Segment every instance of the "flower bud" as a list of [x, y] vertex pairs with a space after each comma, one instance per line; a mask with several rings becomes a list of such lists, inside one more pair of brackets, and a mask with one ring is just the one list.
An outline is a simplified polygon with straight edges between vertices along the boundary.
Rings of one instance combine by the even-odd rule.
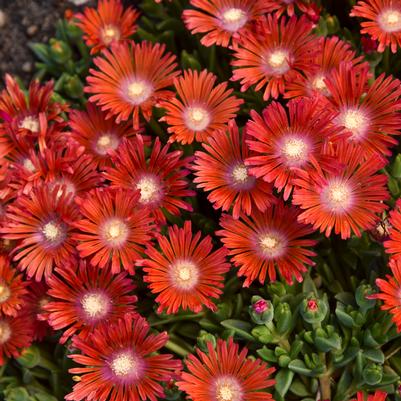
[[373, 386], [378, 384], [381, 382], [383, 374], [383, 370], [381, 365], [376, 364], [372, 363], [368, 363], [370, 364], [366, 365], [364, 369], [363, 368], [362, 376], [365, 382], [369, 385]]
[[268, 323], [272, 321], [274, 314], [274, 308], [271, 302], [264, 299], [258, 296], [253, 296], [251, 300], [251, 305], [249, 308], [249, 312], [252, 319], [255, 323], [260, 325]]
[[375, 299], [368, 298], [374, 293], [374, 292], [372, 287], [370, 285], [366, 284], [361, 284], [356, 290], [355, 298], [358, 305], [362, 310], [364, 312], [374, 307], [375, 303], [376, 303]]
[[73, 98], [79, 98], [83, 96], [83, 90], [84, 86], [80, 79], [77, 75], [72, 75], [74, 76], [69, 76], [65, 81], [64, 85], [64, 89], [67, 95]]
[[328, 312], [328, 307], [325, 301], [318, 299], [314, 297], [309, 297], [311, 298], [304, 299], [301, 305], [300, 313], [304, 320], [308, 323], [312, 324], [321, 323], [325, 318]]
[[23, 350], [20, 357], [17, 358], [18, 363], [23, 366], [27, 368], [33, 368], [39, 364], [41, 360], [40, 352], [39, 348], [35, 345], [32, 345], [32, 346], [28, 348]]
[[215, 336], [208, 332], [204, 330], [202, 330], [201, 329], [200, 334], [197, 339], [197, 343], [199, 348], [203, 351], [206, 352], [208, 351], [207, 344], [211, 342], [213, 345], [213, 347], [216, 347], [217, 342]]
[[275, 318], [277, 330], [279, 334], [282, 334], [290, 330], [292, 323], [292, 312], [289, 304], [287, 303], [280, 303], [277, 307], [275, 311]]
[[69, 46], [66, 42], [52, 38], [49, 42], [50, 44], [50, 53], [54, 61], [60, 64], [63, 64], [70, 60], [72, 56], [72, 52]]

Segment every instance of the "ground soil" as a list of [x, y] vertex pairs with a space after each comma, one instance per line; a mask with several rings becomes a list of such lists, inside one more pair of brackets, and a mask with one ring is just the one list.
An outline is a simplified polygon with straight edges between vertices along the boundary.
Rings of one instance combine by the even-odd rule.
[[54, 35], [55, 29], [55, 22], [60, 18], [62, 18], [66, 9], [71, 9], [77, 11], [88, 5], [94, 6], [95, 0], [88, 1], [84, 6], [76, 7], [74, 3], [68, 0], [0, 0], [0, 76], [3, 77], [6, 72], [19, 76], [25, 83], [29, 82], [34, 70], [35, 57], [27, 45], [30, 42], [38, 42], [47, 43], [50, 38]]

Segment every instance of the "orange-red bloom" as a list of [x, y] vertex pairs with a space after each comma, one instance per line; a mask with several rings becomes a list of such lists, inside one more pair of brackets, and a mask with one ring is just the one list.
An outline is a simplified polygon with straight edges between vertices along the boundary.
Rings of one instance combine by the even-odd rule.
[[304, 99], [290, 101], [287, 106], [288, 111], [278, 102], [271, 103], [263, 112], [261, 116], [253, 110], [251, 114], [252, 119], [247, 124], [247, 132], [251, 138], [247, 140], [250, 149], [254, 154], [247, 158], [245, 162], [250, 168], [249, 173], [268, 182], [273, 182], [278, 191], [283, 191], [285, 201], [289, 198], [293, 188], [293, 180], [298, 174], [300, 170], [305, 173], [319, 165], [329, 167], [333, 160], [328, 156], [322, 154], [325, 143], [331, 135], [336, 132], [331, 125], [332, 114], [321, 109], [319, 99], [302, 98]]
[[151, 334], [149, 325], [142, 316], [134, 318], [130, 315], [125, 315], [124, 319], [120, 319], [117, 323], [110, 326], [97, 328], [89, 338], [85, 340], [76, 335], [73, 340], [73, 346], [82, 352], [79, 354], [69, 355], [75, 362], [84, 366], [70, 369], [71, 374], [80, 375], [80, 381], [74, 385], [72, 393], [68, 394], [64, 399], [73, 401], [90, 400], [104, 401], [108, 399], [116, 401], [143, 401], [148, 400], [155, 401], [159, 398], [164, 398], [164, 391], [162, 384], [170, 381], [175, 373], [181, 369], [181, 361], [173, 359], [172, 354], [156, 354], [168, 341], [168, 333]]
[[390, 254], [393, 259], [401, 260], [401, 200], [397, 200], [395, 207], [390, 213], [389, 226], [390, 224], [389, 233], [389, 239], [383, 243], [384, 247], [386, 248], [386, 252]]
[[63, 334], [60, 339], [60, 343], [65, 343], [69, 337], [77, 333], [82, 337], [87, 337], [93, 330], [102, 326], [106, 329], [111, 324], [116, 321], [126, 313], [132, 313], [137, 297], [131, 294], [136, 287], [125, 271], [114, 276], [109, 269], [103, 269], [87, 266], [85, 259], [66, 267], [58, 268], [48, 281], [49, 287], [48, 294], [53, 298], [43, 307], [48, 323], [56, 330], [64, 330]]
[[350, 400], [353, 401], [385, 401], [388, 393], [378, 390], [373, 394], [369, 395], [366, 397], [365, 393], [361, 391], [357, 392], [357, 399]]
[[132, 140], [124, 140], [118, 151], [113, 156], [114, 166], [105, 168], [105, 176], [115, 188], [135, 189], [140, 191], [139, 205], [151, 211], [158, 222], [165, 222], [164, 209], [171, 214], [180, 215], [180, 209], [192, 211], [192, 206], [182, 198], [195, 195], [194, 191], [188, 189], [188, 182], [185, 177], [190, 173], [188, 169], [191, 157], [182, 158], [183, 151], [178, 150], [169, 152], [170, 145], [162, 146], [160, 140], [156, 138], [149, 157], [146, 158], [143, 137], [139, 135]]
[[247, 277], [244, 283], [245, 287], [249, 286], [254, 280], [258, 279], [260, 283], [264, 285], [267, 275], [272, 282], [276, 280], [276, 269], [288, 283], [292, 284], [294, 276], [297, 281], [302, 282], [302, 273], [307, 271], [307, 267], [315, 264], [310, 258], [316, 254], [307, 247], [315, 246], [316, 240], [304, 238], [313, 232], [312, 228], [297, 221], [299, 210], [294, 207], [287, 207], [281, 201], [277, 202], [263, 213], [256, 210], [249, 217], [243, 215], [238, 221], [229, 215], [223, 215], [220, 221], [222, 229], [215, 233], [220, 236], [223, 243], [228, 249], [234, 263], [239, 269], [238, 275]]
[[83, 32], [83, 37], [89, 47], [91, 47], [91, 54], [94, 54], [107, 47], [112, 43], [127, 40], [136, 31], [137, 27], [135, 23], [139, 15], [139, 13], [131, 7], [124, 9], [120, 0], [99, 0], [97, 9], [86, 7], [84, 13], [80, 13], [75, 16], [78, 20], [75, 24], [80, 27]]
[[180, 381], [176, 383], [180, 390], [185, 391], [191, 400], [196, 401], [219, 401], [226, 400], [257, 401], [267, 401], [272, 400], [272, 395], [266, 390], [274, 385], [275, 381], [270, 377], [276, 369], [272, 367], [269, 368], [265, 362], [258, 358], [253, 360], [247, 357], [248, 349], [244, 348], [240, 351], [238, 344], [234, 343], [231, 336], [227, 342], [218, 338], [216, 350], [211, 342], [207, 343], [208, 354], [197, 349], [197, 355], [189, 355], [186, 364], [189, 372], [183, 372]]
[[370, 158], [366, 161], [362, 159], [358, 148], [349, 145], [340, 147], [335, 154], [340, 164], [337, 172], [327, 172], [318, 165], [314, 171], [304, 172], [300, 171], [298, 177], [294, 181], [295, 188], [293, 198], [293, 204], [298, 205], [304, 210], [298, 217], [299, 221], [312, 224], [314, 229], [318, 229], [328, 237], [333, 230], [336, 234], [341, 234], [342, 240], [350, 237], [352, 232], [359, 237], [362, 231], [373, 228], [379, 219], [378, 214], [384, 211], [387, 207], [384, 201], [390, 198], [386, 187], [387, 177], [383, 174], [376, 173], [385, 165], [385, 160], [377, 155]]
[[313, 69], [312, 59], [319, 49], [317, 38], [311, 33], [312, 23], [304, 16], [298, 19], [294, 16], [288, 19], [284, 17], [278, 18], [277, 14], [270, 14], [259, 21], [257, 32], [253, 35], [248, 35], [242, 39], [234, 54], [232, 65], [237, 68], [233, 71], [232, 80], [239, 80], [241, 84], [241, 91], [246, 91], [250, 86], [255, 85], [255, 90], [259, 91], [265, 87], [263, 97], [266, 101], [271, 97], [276, 98], [285, 92], [287, 82], [300, 78], [302, 73]]
[[23, 350], [31, 345], [33, 338], [32, 322], [26, 314], [21, 314], [15, 317], [0, 316], [0, 365], [4, 365], [6, 361], [6, 357], [11, 358], [18, 358]]
[[217, 77], [213, 74], [204, 70], [201, 72], [191, 70], [187, 70], [182, 77], [175, 79], [175, 85], [179, 98], [172, 98], [167, 102], [163, 102], [162, 105], [166, 110], [166, 115], [159, 120], [164, 121], [169, 125], [168, 132], [171, 133], [170, 141], [177, 141], [183, 144], [189, 144], [195, 141], [204, 141], [217, 130], [222, 129], [226, 129], [228, 121], [235, 118], [240, 106], [244, 101], [231, 95], [233, 90], [227, 88], [227, 82], [221, 83], [215, 86]]
[[27, 282], [23, 280], [22, 275], [17, 273], [17, 271], [11, 267], [9, 259], [4, 255], [0, 255], [0, 312], [5, 315], [14, 317], [18, 314], [25, 302], [24, 298], [27, 293]]
[[97, 188], [89, 192], [88, 196], [77, 199], [83, 219], [76, 221], [75, 225], [81, 232], [75, 233], [73, 237], [78, 243], [77, 248], [81, 258], [91, 257], [90, 261], [91, 265], [103, 268], [110, 266], [113, 273], [119, 273], [122, 268], [133, 273], [136, 260], [140, 258], [145, 246], [150, 242], [153, 229], [153, 220], [145, 209], [138, 209], [139, 194], [138, 192]]
[[34, 276], [37, 281], [41, 280], [43, 275], [48, 280], [56, 264], [68, 262], [75, 252], [75, 242], [71, 239], [72, 223], [79, 217], [76, 208], [71, 200], [71, 196], [62, 187], [56, 186], [51, 191], [47, 185], [32, 189], [30, 196], [21, 196], [13, 203], [8, 206], [6, 214], [6, 221], [0, 232], [4, 239], [18, 240], [12, 252], [14, 261], [18, 261], [18, 265], [21, 270], [26, 270], [29, 278]]
[[221, 289], [224, 285], [224, 274], [228, 271], [230, 266], [226, 261], [225, 257], [227, 252], [224, 247], [212, 252], [212, 241], [210, 235], [201, 240], [201, 233], [192, 234], [191, 221], [185, 221], [183, 229], [176, 226], [168, 227], [168, 237], [162, 236], [157, 237], [161, 252], [153, 247], [148, 247], [146, 253], [149, 259], [145, 259], [141, 263], [145, 266], [144, 270], [146, 274], [144, 279], [148, 284], [153, 293], [159, 294], [155, 301], [159, 303], [159, 313], [166, 308], [168, 314], [175, 313], [181, 308], [185, 310], [189, 309], [195, 312], [200, 312], [204, 306], [214, 311], [218, 309], [211, 298], [218, 298], [222, 293]]
[[387, 311], [392, 315], [392, 319], [396, 326], [398, 332], [401, 332], [401, 301], [400, 297], [401, 289], [401, 259], [395, 259], [390, 264], [392, 275], [386, 275], [386, 280], [379, 278], [376, 279], [376, 284], [381, 292], [370, 296], [370, 298], [379, 299], [384, 302], [380, 309]]
[[339, 67], [342, 62], [351, 62], [354, 68], [368, 68], [367, 63], [363, 61], [363, 56], [357, 57], [354, 51], [349, 43], [342, 40], [335, 36], [330, 37], [321, 37], [319, 40], [319, 51], [313, 59], [313, 68], [304, 72], [304, 75], [300, 75], [296, 80], [287, 83], [284, 98], [303, 97], [301, 96], [314, 97], [320, 96], [329, 97], [330, 95], [325, 80], [330, 77], [333, 71]]
[[210, 192], [207, 199], [213, 204], [216, 209], [220, 208], [224, 211], [229, 211], [232, 207], [232, 213], [234, 218], [238, 218], [241, 212], [249, 215], [256, 208], [263, 212], [271, 204], [273, 199], [272, 192], [272, 186], [266, 182], [249, 174], [248, 168], [245, 166], [244, 161], [250, 154], [245, 142], [246, 135], [244, 133], [241, 137], [237, 126], [233, 120], [229, 125], [228, 132], [222, 131], [217, 132], [203, 145], [204, 151], [197, 151], [195, 154], [194, 168], [196, 177], [194, 180], [198, 187]]
[[391, 152], [390, 148], [399, 142], [393, 136], [400, 135], [401, 119], [401, 81], [390, 76], [386, 77], [383, 72], [370, 86], [368, 85], [369, 73], [367, 68], [356, 68], [350, 63], [342, 63], [338, 70], [334, 71], [325, 81], [330, 94], [329, 101], [334, 112], [338, 113], [333, 122], [337, 129], [338, 134], [332, 140], [342, 139], [355, 144], [359, 150], [359, 157], [365, 159], [375, 154], [390, 156]]
[[267, 4], [272, 11], [276, 11], [278, 15], [280, 15], [286, 12], [290, 16], [294, 15], [296, 9], [303, 13], [310, 14], [314, 15], [314, 9], [313, 5], [314, 3], [310, 0], [266, 0]]
[[200, 33], [206, 34], [200, 40], [204, 46], [210, 46], [214, 44], [228, 47], [232, 42], [236, 42], [249, 33], [249, 29], [252, 22], [264, 14], [273, 10], [273, 7], [264, 0], [191, 0], [190, 4], [198, 9], [186, 9], [183, 14], [183, 19], [187, 27], [193, 34]]
[[358, 1], [351, 11], [350, 16], [363, 18], [368, 21], [361, 22], [361, 33], [370, 35], [373, 40], [378, 40], [379, 44], [378, 49], [379, 52], [383, 52], [386, 47], [390, 47], [393, 53], [397, 53], [397, 48], [401, 46], [401, 3], [396, 0], [365, 0], [363, 1]]
[[175, 71], [177, 64], [175, 55], [165, 52], [165, 46], [158, 43], [154, 45], [145, 41], [138, 44], [131, 42], [115, 43], [108, 49], [104, 50], [101, 56], [95, 58], [94, 62], [98, 69], [90, 69], [90, 74], [87, 79], [88, 85], [84, 90], [91, 95], [89, 100], [98, 104], [107, 114], [106, 118], [115, 117], [117, 123], [128, 120], [132, 116], [134, 129], [139, 129], [139, 113], [141, 112], [146, 120], [150, 119], [152, 112], [152, 108], [160, 102], [174, 96], [174, 93], [165, 89], [173, 83], [174, 77], [178, 76], [180, 71]]

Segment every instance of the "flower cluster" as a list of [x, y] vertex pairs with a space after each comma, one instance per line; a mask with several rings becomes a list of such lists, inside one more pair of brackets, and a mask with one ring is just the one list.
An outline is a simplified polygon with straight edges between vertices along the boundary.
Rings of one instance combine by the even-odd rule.
[[[150, 301], [155, 314], [165, 314], [169, 319], [182, 312], [196, 314], [217, 312], [229, 278], [246, 287], [282, 281], [289, 286], [301, 281], [317, 262], [317, 246], [328, 239], [346, 240], [377, 228], [391, 202], [385, 170], [401, 133], [401, 82], [384, 72], [375, 77], [368, 62], [338, 36], [322, 37], [315, 32], [321, 10], [310, 0], [191, 0], [181, 15], [183, 27], [206, 48], [224, 47], [230, 61], [230, 76], [200, 68], [180, 68], [181, 61], [167, 44], [133, 38], [141, 14], [132, 7], [124, 8], [120, 0], [99, 0], [97, 8], [87, 8], [71, 20], [80, 30], [93, 58], [84, 89], [89, 98], [79, 110], [55, 97], [53, 83], [32, 82], [26, 94], [13, 77], [7, 75], [0, 102], [0, 363], [17, 356], [35, 340], [40, 340], [51, 330], [58, 332], [61, 345], [69, 342], [75, 366], [69, 370], [77, 382], [65, 399], [76, 401], [146, 401], [164, 397], [173, 384], [193, 401], [267, 401], [272, 399], [273, 368], [259, 358], [248, 358], [248, 351], [230, 338], [207, 341], [187, 358], [185, 365], [162, 347], [175, 351], [166, 332], [156, 333], [142, 306]], [[396, 53], [401, 37], [401, 3], [389, 0], [359, 0], [349, 15], [363, 18], [362, 31], [378, 41], [380, 53], [388, 47]], [[389, 311], [401, 332], [401, 204], [399, 200], [389, 215], [389, 236], [383, 244], [390, 256], [391, 275], [376, 280], [381, 292], [368, 296], [383, 301], [382, 308]], [[312, 297], [300, 305], [299, 313], [308, 324], [321, 324], [319, 303]], [[267, 302], [260, 297], [252, 310], [269, 330], [272, 317]], [[196, 216], [207, 207], [217, 217], [208, 233]], [[382, 400], [387, 395], [381, 391], [368, 400]]]

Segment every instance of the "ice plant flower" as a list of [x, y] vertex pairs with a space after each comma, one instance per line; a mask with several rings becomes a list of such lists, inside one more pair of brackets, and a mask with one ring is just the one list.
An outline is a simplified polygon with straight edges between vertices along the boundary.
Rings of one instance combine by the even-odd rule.
[[276, 98], [285, 92], [287, 82], [302, 77], [301, 73], [312, 69], [312, 62], [314, 55], [319, 50], [317, 39], [311, 32], [312, 24], [304, 15], [298, 19], [295, 15], [288, 19], [284, 17], [278, 18], [277, 14], [270, 14], [261, 19], [257, 32], [253, 35], [248, 35], [242, 39], [234, 54], [232, 64], [234, 68], [232, 80], [241, 82], [241, 91], [245, 91], [254, 84], [256, 92], [264, 88], [263, 100], [267, 100], [271, 97]]
[[184, 10], [183, 17], [186, 27], [190, 30], [192, 34], [200, 33], [204, 34], [200, 41], [204, 46], [219, 45], [227, 48], [230, 44], [239, 40], [248, 33], [251, 23], [259, 17], [274, 9], [264, 0], [191, 0], [190, 4], [197, 8]]
[[401, 204], [401, 200], [397, 200], [396, 204], [394, 208], [390, 213], [388, 233], [388, 240], [384, 241], [383, 245], [386, 249], [386, 252], [390, 254], [392, 259], [401, 260], [401, 208], [400, 210]]
[[178, 388], [186, 393], [192, 401], [265, 401], [272, 400], [272, 395], [265, 391], [274, 385], [275, 381], [269, 377], [275, 372], [275, 368], [266, 366], [268, 365], [259, 358], [253, 359], [247, 358], [247, 347], [240, 350], [238, 344], [234, 343], [232, 337], [227, 341], [218, 338], [216, 349], [213, 346], [212, 341], [207, 343], [208, 353], [204, 353], [200, 349], [196, 349], [197, 355], [189, 355], [186, 363], [188, 372], [181, 373], [181, 380], [177, 382]]
[[71, 239], [72, 224], [78, 217], [78, 212], [71, 199], [71, 194], [57, 186], [50, 190], [48, 186], [43, 185], [32, 190], [29, 196], [21, 196], [14, 202], [7, 207], [5, 224], [0, 230], [0, 234], [3, 238], [18, 241], [12, 252], [14, 262], [18, 260], [18, 267], [22, 270], [26, 270], [29, 278], [35, 277], [36, 281], [40, 281], [42, 277], [49, 278], [56, 264], [68, 262], [75, 253], [75, 242]]
[[357, 398], [350, 401], [385, 401], [388, 393], [378, 390], [373, 394], [369, 395], [366, 396], [364, 392], [360, 391], [357, 392]]
[[277, 15], [281, 15], [286, 12], [289, 16], [295, 15], [295, 10], [299, 10], [301, 12], [306, 14], [310, 14], [314, 15], [315, 11], [313, 5], [315, 4], [310, 0], [266, 0], [266, 7], [269, 7], [271, 11], [276, 11]]
[[29, 318], [26, 314], [20, 314], [15, 317], [0, 316], [0, 365], [4, 365], [6, 361], [6, 358], [18, 358], [23, 350], [31, 345], [33, 338], [32, 324]]
[[0, 254], [0, 311], [3, 315], [15, 317], [25, 304], [25, 297], [28, 291], [27, 291], [26, 287], [28, 283], [24, 281], [22, 275], [17, 273], [17, 272], [11, 265], [8, 257]]
[[139, 129], [139, 113], [141, 112], [146, 121], [151, 117], [153, 107], [159, 102], [174, 96], [174, 93], [165, 89], [173, 84], [174, 77], [180, 74], [175, 69], [177, 65], [175, 55], [165, 52], [165, 45], [159, 44], [154, 44], [144, 41], [138, 44], [131, 42], [116, 43], [111, 45], [109, 49], [105, 49], [101, 55], [92, 60], [98, 69], [90, 69], [90, 74], [87, 79], [88, 85], [84, 90], [91, 95], [89, 100], [99, 105], [103, 111], [107, 112], [106, 118], [115, 118], [117, 123], [132, 118], [134, 128]]
[[77, 199], [83, 219], [76, 221], [74, 225], [80, 232], [76, 232], [73, 237], [78, 243], [77, 248], [81, 258], [90, 257], [91, 266], [103, 268], [111, 268], [112, 273], [119, 273], [121, 268], [133, 273], [135, 262], [142, 254], [146, 245], [150, 242], [154, 226], [153, 221], [146, 209], [138, 209], [139, 195], [138, 191], [117, 190], [98, 188], [89, 192], [86, 197]]
[[221, 230], [217, 231], [216, 235], [220, 236], [223, 243], [229, 250], [229, 254], [235, 266], [239, 267], [238, 276], [245, 276], [244, 286], [247, 287], [256, 279], [264, 285], [267, 275], [270, 281], [275, 281], [277, 277], [276, 270], [289, 284], [293, 284], [293, 278], [300, 282], [302, 281], [302, 273], [307, 272], [307, 267], [315, 264], [310, 258], [316, 254], [308, 248], [315, 245], [316, 241], [305, 237], [313, 232], [312, 228], [297, 221], [299, 210], [293, 207], [285, 206], [280, 200], [269, 208], [263, 213], [256, 210], [249, 217], [244, 215], [236, 221], [231, 215], [223, 215], [220, 221]]
[[73, 346], [82, 353], [69, 355], [75, 362], [83, 366], [70, 369], [71, 373], [80, 377], [80, 381], [74, 385], [72, 393], [68, 394], [64, 399], [73, 401], [90, 400], [102, 400], [111, 399], [117, 401], [154, 401], [158, 398], [164, 398], [164, 390], [161, 384], [168, 382], [181, 367], [181, 362], [174, 359], [171, 354], [155, 354], [168, 342], [168, 336], [166, 332], [158, 334], [149, 333], [150, 327], [144, 318], [140, 317], [133, 318], [132, 315], [127, 314], [115, 324], [106, 327], [102, 326], [96, 329], [88, 339], [83, 339], [78, 336], [73, 337]]
[[227, 128], [227, 124], [230, 120], [235, 118], [240, 106], [244, 101], [232, 95], [233, 89], [227, 89], [227, 82], [216, 84], [217, 77], [206, 70], [200, 72], [192, 70], [186, 70], [182, 77], [176, 78], [174, 82], [177, 93], [179, 98], [172, 98], [168, 101], [162, 103], [161, 106], [166, 109], [166, 115], [160, 119], [168, 124], [168, 132], [171, 134], [170, 141], [177, 141], [183, 144], [189, 144], [195, 141], [204, 141], [209, 137], [217, 130]]
[[136, 287], [128, 277], [126, 272], [113, 275], [109, 269], [102, 269], [89, 267], [84, 259], [78, 263], [74, 263], [68, 267], [58, 268], [48, 281], [49, 288], [48, 295], [52, 298], [43, 307], [47, 320], [54, 330], [63, 330], [63, 334], [60, 339], [60, 343], [65, 343], [69, 337], [77, 333], [82, 337], [87, 337], [95, 329], [101, 326], [106, 328], [125, 314], [134, 312], [134, 304], [138, 298], [132, 293]]
[[383, 301], [380, 309], [388, 311], [392, 315], [392, 319], [396, 326], [398, 332], [401, 332], [401, 302], [400, 298], [401, 286], [401, 259], [395, 259], [390, 262], [390, 268], [393, 275], [386, 275], [386, 279], [376, 278], [376, 284], [380, 291], [379, 293], [368, 296], [372, 299], [379, 299]]
[[136, 31], [137, 27], [135, 23], [139, 15], [139, 13], [131, 7], [124, 8], [120, 0], [99, 0], [97, 9], [86, 7], [83, 13], [76, 14], [75, 17], [77, 20], [76, 24], [83, 32], [83, 37], [86, 43], [91, 49], [91, 54], [95, 54], [107, 47], [112, 43], [127, 40]]
[[204, 306], [214, 311], [218, 310], [212, 298], [217, 298], [221, 295], [224, 284], [224, 275], [229, 269], [230, 265], [226, 261], [227, 250], [223, 247], [212, 252], [212, 240], [210, 236], [201, 239], [201, 233], [192, 234], [191, 221], [185, 221], [183, 229], [175, 225], [168, 228], [168, 236], [158, 236], [158, 242], [161, 252], [154, 247], [147, 247], [146, 252], [148, 259], [143, 260], [145, 274], [144, 281], [149, 283], [149, 287], [153, 293], [158, 294], [156, 301], [159, 305], [158, 311], [167, 310], [168, 314], [175, 313], [181, 308], [185, 310], [189, 309], [195, 312], [200, 312]]
[[399, 80], [381, 73], [371, 85], [368, 85], [369, 73], [368, 68], [361, 68], [355, 69], [351, 63], [341, 63], [339, 69], [333, 72], [325, 81], [330, 94], [329, 100], [333, 110], [339, 114], [332, 120], [337, 129], [338, 135], [334, 136], [333, 140], [339, 139], [354, 143], [358, 146], [361, 158], [366, 158], [374, 154], [390, 156], [391, 152], [390, 148], [399, 142], [393, 136], [400, 135], [401, 115], [401, 85]]
[[180, 209], [192, 211], [192, 206], [182, 198], [192, 196], [196, 193], [189, 189], [186, 177], [190, 172], [188, 168], [192, 158], [188, 157], [182, 158], [184, 152], [180, 150], [169, 152], [170, 146], [161, 144], [159, 138], [155, 139], [150, 155], [146, 158], [143, 137], [139, 135], [131, 140], [124, 140], [117, 152], [113, 154], [113, 166], [105, 168], [104, 176], [111, 181], [112, 187], [130, 190], [140, 190], [139, 206], [150, 210], [158, 222], [164, 223], [166, 219], [163, 213], [164, 208], [171, 215], [180, 215]]
[[356, 70], [359, 68], [369, 68], [365, 61], [364, 63], [362, 56], [356, 58], [356, 54], [349, 43], [342, 40], [335, 36], [331, 37], [321, 37], [319, 40], [319, 51], [315, 56], [312, 62], [314, 66], [312, 69], [306, 71], [295, 80], [290, 82], [286, 85], [285, 98], [290, 98], [307, 96], [312, 98], [318, 96], [328, 97], [330, 94], [325, 81], [331, 74], [334, 70], [338, 69], [342, 62], [350, 62]]
[[250, 215], [253, 209], [256, 208], [263, 212], [272, 202], [274, 198], [272, 194], [272, 186], [266, 182], [249, 174], [248, 167], [245, 166], [245, 161], [250, 153], [245, 142], [245, 133], [240, 139], [240, 134], [236, 124], [234, 121], [229, 124], [228, 132], [222, 131], [216, 132], [207, 142], [202, 144], [204, 151], [196, 151], [193, 168], [196, 176], [194, 180], [198, 188], [202, 188], [206, 191], [211, 191], [207, 199], [213, 204], [216, 209], [220, 208], [227, 213], [232, 207], [232, 213], [234, 218], [238, 218], [241, 212]]
[[373, 40], [378, 40], [379, 44], [377, 50], [382, 53], [389, 46], [394, 54], [397, 52], [397, 48], [401, 46], [401, 5], [399, 1], [395, 0], [364, 0], [362, 1], [358, 1], [351, 11], [350, 16], [355, 17], [359, 17], [365, 20], [361, 22], [361, 33], [370, 35]]
[[320, 164], [329, 168], [333, 161], [329, 156], [323, 154], [324, 146], [330, 136], [336, 132], [331, 125], [332, 114], [321, 109], [319, 99], [304, 98], [299, 100], [292, 100], [287, 105], [287, 109], [278, 102], [273, 102], [263, 111], [261, 116], [252, 109], [251, 118], [247, 124], [247, 131], [249, 138], [247, 142], [252, 153], [245, 161], [250, 174], [258, 178], [262, 178], [268, 182], [272, 182], [278, 191], [283, 191], [284, 200], [288, 199], [293, 189], [293, 179], [298, 176], [299, 171], [307, 172]]
[[294, 179], [295, 190], [293, 196], [293, 204], [298, 205], [303, 211], [298, 217], [299, 221], [312, 224], [315, 230], [320, 229], [328, 238], [333, 230], [336, 234], [340, 234], [342, 239], [348, 239], [353, 232], [356, 236], [361, 236], [362, 231], [373, 228], [379, 220], [378, 214], [384, 211], [387, 207], [384, 201], [390, 198], [386, 187], [387, 177], [383, 174], [376, 173], [385, 166], [385, 160], [376, 154], [366, 161], [362, 159], [358, 148], [347, 145], [340, 148], [336, 153], [338, 159], [342, 166], [337, 172], [327, 172], [319, 166], [315, 170], [304, 173], [300, 172], [298, 178]]
[[101, 167], [111, 164], [111, 159], [110, 152], [117, 149], [124, 137], [128, 138], [135, 135], [139, 132], [133, 129], [131, 123], [125, 121], [118, 124], [111, 118], [106, 120], [106, 114], [93, 104], [88, 102], [85, 110], [72, 110], [69, 114], [69, 127], [72, 129], [70, 135], [79, 145], [84, 146], [86, 153], [92, 155], [95, 163]]

